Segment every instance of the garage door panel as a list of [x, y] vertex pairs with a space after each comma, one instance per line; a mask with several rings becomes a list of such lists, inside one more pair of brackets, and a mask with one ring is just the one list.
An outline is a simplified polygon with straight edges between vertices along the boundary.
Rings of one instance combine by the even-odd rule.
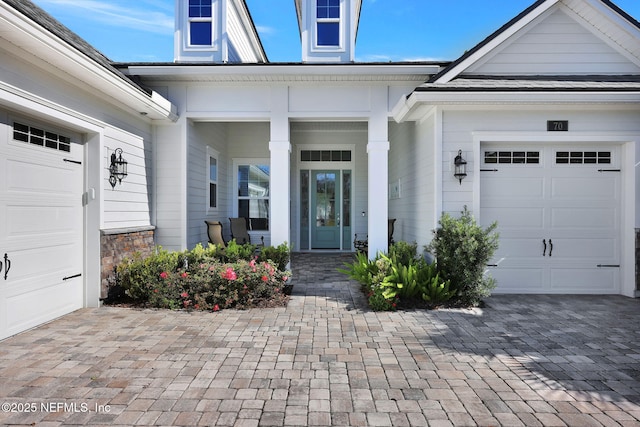
[[614, 206], [597, 208], [587, 207], [554, 208], [550, 209], [551, 217], [551, 227], [558, 229], [574, 230], [587, 229], [590, 231], [601, 230], [609, 230], [618, 228], [618, 211]]
[[542, 293], [544, 290], [543, 286], [544, 282], [544, 270], [533, 268], [517, 268], [499, 267], [501, 268], [490, 269], [489, 271], [492, 277], [496, 279], [497, 285], [493, 292], [496, 293]]
[[7, 275], [10, 279], [0, 284], [0, 288], [8, 292], [16, 288], [33, 289], [50, 280], [57, 281], [64, 277], [82, 272], [81, 268], [83, 255], [79, 244], [57, 244], [44, 247], [38, 247], [21, 250], [17, 249], [10, 251], [11, 268]]
[[487, 197], [487, 200], [508, 198], [512, 200], [526, 200], [530, 201], [536, 199], [542, 199], [544, 192], [544, 183], [542, 179], [538, 178], [529, 178], [525, 177], [511, 178], [507, 181], [498, 174], [481, 181], [481, 191], [487, 187], [491, 187], [491, 191]]
[[587, 177], [580, 176], [574, 177], [560, 177], [551, 179], [551, 196], [554, 198], [561, 198], [569, 201], [572, 200], [604, 201], [613, 202], [618, 199], [618, 190], [617, 180], [600, 175], [601, 176]]
[[552, 257], [557, 258], [584, 260], [593, 260], [590, 266], [594, 266], [599, 263], [610, 263], [618, 259], [618, 240], [613, 238], [592, 239], [594, 238], [584, 239], [576, 238], [568, 239], [552, 238], [553, 248]]
[[80, 168], [79, 164], [73, 169], [64, 166], [63, 160], [56, 156], [51, 164], [31, 164], [24, 161], [9, 161], [6, 188], [9, 193], [13, 192], [24, 193], [42, 193], [50, 195], [55, 194], [57, 195], [74, 194], [67, 184], [75, 178], [76, 170]]
[[0, 258], [6, 253], [11, 265], [5, 281], [4, 270], [0, 278], [0, 339], [4, 338], [58, 317], [82, 307], [84, 302], [84, 256], [83, 251], [84, 243], [82, 194], [84, 185], [84, 167], [76, 162], [83, 158], [83, 146], [72, 142], [59, 149], [49, 145], [40, 145], [11, 140], [13, 132], [0, 132]]
[[499, 247], [495, 254], [493, 263], [496, 263], [501, 260], [529, 259], [537, 257], [542, 257], [544, 246], [541, 239], [535, 238], [501, 238], [499, 241]]
[[544, 210], [539, 207], [515, 207], [497, 207], [485, 208], [481, 210], [481, 218], [486, 219], [487, 223], [482, 225], [487, 226], [494, 221], [497, 221], [500, 229], [506, 230], [512, 228], [520, 228], [525, 227], [529, 229], [541, 229], [544, 225]]
[[[598, 172], [603, 167], [614, 169], [618, 165], [608, 160], [619, 158], [618, 147], [607, 147], [602, 151], [607, 164], [594, 164], [591, 153], [601, 154], [597, 147], [589, 147], [583, 151], [577, 145], [568, 150], [571, 160], [562, 162], [553, 146], [544, 145], [530, 150], [540, 152], [540, 163], [530, 165], [526, 163], [504, 165], [487, 162], [481, 167], [499, 170], [481, 174], [480, 224], [486, 226], [497, 220], [500, 235], [499, 248], [491, 263], [497, 266], [488, 270], [498, 282], [497, 292], [543, 293], [618, 293], [620, 285], [619, 267], [621, 256], [620, 242], [621, 236], [621, 178], [619, 172]], [[491, 149], [481, 148], [484, 160], [488, 151], [496, 150], [507, 159], [509, 152], [518, 152], [517, 145], [491, 145]]]
[[78, 215], [78, 206], [8, 206], [5, 221], [12, 226], [8, 230], [8, 238], [18, 238], [35, 235], [45, 237], [51, 234], [59, 235], [62, 233], [73, 233], [77, 232], [77, 222], [83, 218]]
[[[80, 278], [52, 284], [32, 290], [7, 297], [7, 321], [8, 336], [38, 325], [42, 323], [56, 318], [75, 310], [82, 308], [83, 303], [82, 299], [82, 282]], [[34, 301], [46, 301], [47, 305], [47, 310], [43, 311]]]
[[618, 289], [618, 270], [610, 268], [594, 268], [590, 269], [580, 268], [571, 268], [553, 267], [550, 272], [551, 290], [555, 293], [576, 293], [599, 294], [607, 294], [616, 293]]

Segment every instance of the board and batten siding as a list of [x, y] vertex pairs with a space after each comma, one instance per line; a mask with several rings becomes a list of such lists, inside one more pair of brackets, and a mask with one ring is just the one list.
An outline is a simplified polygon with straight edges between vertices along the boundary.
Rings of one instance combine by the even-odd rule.
[[[228, 204], [230, 168], [226, 154], [229, 123], [197, 123], [189, 127], [188, 167], [187, 171], [188, 175], [187, 187], [188, 197], [188, 248], [192, 248], [199, 243], [205, 246], [209, 243], [205, 222], [205, 220], [216, 220], [222, 222], [226, 241], [230, 238], [227, 220], [229, 209], [229, 202]], [[218, 178], [217, 183], [218, 203], [216, 208], [211, 208], [207, 205], [209, 188], [209, 160], [207, 146], [212, 149], [218, 154]]]
[[619, 75], [640, 72], [640, 68], [576, 20], [561, 9], [557, 9], [551, 15], [543, 17], [541, 22], [525, 28], [523, 34], [514, 38], [512, 42], [503, 48], [498, 48], [494, 54], [465, 71], [470, 74], [489, 75], [557, 75], [561, 74], [580, 75], [614, 74]]

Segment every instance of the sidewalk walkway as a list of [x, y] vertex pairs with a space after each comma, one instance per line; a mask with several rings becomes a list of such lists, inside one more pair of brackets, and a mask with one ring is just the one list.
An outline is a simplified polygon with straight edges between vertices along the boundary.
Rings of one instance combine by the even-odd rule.
[[640, 426], [640, 300], [614, 296], [493, 296], [482, 309], [378, 313], [369, 311], [357, 285], [335, 271], [349, 256], [304, 254], [294, 256], [295, 290], [288, 308], [243, 311], [225, 310], [217, 313], [156, 311], [115, 308], [84, 309], [33, 330], [0, 342], [0, 425], [160, 425], [285, 426], [328, 425], [375, 426]]

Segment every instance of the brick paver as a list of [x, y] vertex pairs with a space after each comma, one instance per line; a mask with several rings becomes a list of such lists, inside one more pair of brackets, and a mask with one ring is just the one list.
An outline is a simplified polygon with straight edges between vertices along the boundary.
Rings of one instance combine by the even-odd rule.
[[294, 294], [287, 308], [242, 311], [226, 310], [215, 313], [158, 311], [107, 307], [80, 310], [53, 322], [0, 342], [0, 424], [50, 426], [79, 424], [144, 425], [299, 426], [305, 425], [418, 426], [520, 425], [525, 426], [640, 426], [640, 301], [618, 296], [492, 296], [484, 307], [469, 310], [407, 311], [380, 313], [370, 311], [357, 285], [335, 271], [349, 255], [294, 255]]

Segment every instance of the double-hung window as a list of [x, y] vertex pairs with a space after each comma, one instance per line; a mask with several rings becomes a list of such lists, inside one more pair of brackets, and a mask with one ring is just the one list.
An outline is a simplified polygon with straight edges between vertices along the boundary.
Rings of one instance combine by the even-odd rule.
[[211, 46], [213, 42], [213, 13], [212, 0], [189, 0], [188, 6], [189, 32], [189, 42], [190, 46]]
[[341, 8], [340, 4], [341, 0], [317, 0], [316, 7], [316, 42], [317, 46], [340, 46], [340, 18]]
[[270, 187], [270, 168], [268, 160], [263, 161], [257, 160], [248, 161], [238, 160], [236, 164], [237, 208], [237, 216], [249, 219], [250, 226], [252, 230], [268, 230]]

